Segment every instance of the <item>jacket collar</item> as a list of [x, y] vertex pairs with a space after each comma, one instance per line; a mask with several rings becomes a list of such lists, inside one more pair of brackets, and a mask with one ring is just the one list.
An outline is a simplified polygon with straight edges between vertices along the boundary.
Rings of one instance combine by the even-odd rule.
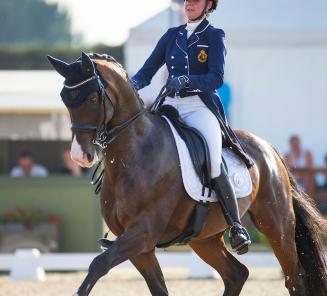
[[187, 37], [186, 24], [182, 26], [181, 27], [177, 34], [176, 43], [179, 48], [186, 53], [187, 53]]
[[209, 21], [205, 18], [198, 26], [192, 34], [187, 40], [188, 48], [195, 44], [200, 40], [199, 35], [205, 31], [209, 26], [210, 25]]

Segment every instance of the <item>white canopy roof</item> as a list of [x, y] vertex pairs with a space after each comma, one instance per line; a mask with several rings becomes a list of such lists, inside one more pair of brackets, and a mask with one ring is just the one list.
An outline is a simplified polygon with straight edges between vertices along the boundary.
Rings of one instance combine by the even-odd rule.
[[18, 112], [22, 113], [39, 112], [64, 111], [65, 107], [59, 95], [63, 82], [63, 78], [54, 71], [0, 71], [0, 113], [5, 113]]

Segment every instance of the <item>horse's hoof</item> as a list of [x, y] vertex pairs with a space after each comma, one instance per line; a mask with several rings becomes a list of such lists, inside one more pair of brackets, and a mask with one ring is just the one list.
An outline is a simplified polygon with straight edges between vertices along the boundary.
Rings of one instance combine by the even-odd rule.
[[249, 248], [248, 249], [248, 245], [245, 245], [245, 246], [241, 248], [236, 251], [238, 255], [242, 255], [248, 252]]

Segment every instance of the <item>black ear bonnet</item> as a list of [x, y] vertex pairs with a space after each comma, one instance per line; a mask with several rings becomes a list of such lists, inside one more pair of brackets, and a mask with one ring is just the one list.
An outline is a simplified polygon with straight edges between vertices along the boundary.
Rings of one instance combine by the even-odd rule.
[[71, 64], [66, 63], [50, 56], [48, 58], [53, 67], [57, 70], [58, 73], [65, 77], [64, 86], [60, 93], [62, 99], [65, 105], [69, 108], [78, 108], [85, 100], [87, 96], [93, 92], [100, 92], [102, 89], [107, 87], [108, 83], [102, 79], [97, 71], [93, 62], [84, 52], [81, 57]]

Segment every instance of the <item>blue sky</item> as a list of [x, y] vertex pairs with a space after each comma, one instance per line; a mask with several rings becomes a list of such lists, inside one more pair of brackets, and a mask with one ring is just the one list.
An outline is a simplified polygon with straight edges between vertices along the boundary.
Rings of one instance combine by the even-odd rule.
[[94, 0], [90, 1], [80, 0], [47, 0], [47, 2], [55, 2], [59, 3], [61, 7], [67, 9], [72, 19], [73, 32], [81, 33], [86, 44], [90, 44], [100, 42], [112, 45], [116, 45], [125, 41], [128, 35], [129, 29], [140, 23], [169, 6], [171, 0], [150, 1], [152, 0], [125, 0], [121, 1], [113, 0]]

